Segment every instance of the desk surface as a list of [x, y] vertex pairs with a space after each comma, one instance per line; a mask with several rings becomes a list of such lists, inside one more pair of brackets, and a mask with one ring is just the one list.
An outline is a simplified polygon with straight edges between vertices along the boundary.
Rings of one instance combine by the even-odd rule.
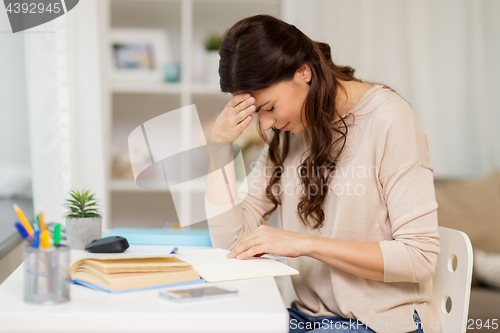
[[[40, 306], [23, 303], [23, 274], [21, 265], [0, 287], [0, 332], [145, 332], [288, 332], [288, 314], [273, 277], [252, 279], [209, 284], [238, 289], [239, 293], [238, 297], [225, 299], [209, 300], [183, 304], [177, 304], [161, 299], [158, 295], [160, 289], [114, 295], [89, 289], [79, 285], [71, 285], [71, 302], [53, 306]], [[132, 245], [127, 252], [148, 253], [165, 253], [171, 250], [172, 246], [156, 246]], [[88, 252], [71, 250], [72, 260], [90, 256]], [[204, 248], [198, 247], [179, 246], [179, 251], [186, 251]]]

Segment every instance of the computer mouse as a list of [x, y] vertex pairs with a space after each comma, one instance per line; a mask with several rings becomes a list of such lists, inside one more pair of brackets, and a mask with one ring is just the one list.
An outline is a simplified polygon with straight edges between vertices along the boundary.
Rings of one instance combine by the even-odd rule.
[[125, 250], [129, 248], [129, 244], [126, 238], [119, 236], [111, 236], [109, 237], [103, 238], [93, 241], [85, 246], [85, 250], [92, 253], [121, 253], [125, 251]]

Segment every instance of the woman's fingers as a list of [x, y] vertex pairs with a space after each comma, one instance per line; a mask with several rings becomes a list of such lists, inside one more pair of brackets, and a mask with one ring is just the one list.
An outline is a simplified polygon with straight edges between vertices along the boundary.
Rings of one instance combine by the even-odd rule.
[[229, 101], [228, 106], [234, 108], [252, 96], [248, 93], [241, 93], [243, 94], [238, 94], [233, 96], [233, 98]]
[[247, 116], [247, 118], [240, 122], [237, 126], [238, 127], [242, 130], [246, 129], [250, 124], [252, 120], [252, 116], [248, 115], [250, 116]]
[[266, 253], [266, 252], [263, 246], [262, 245], [258, 245], [251, 248], [246, 251], [243, 252], [236, 257], [236, 259], [242, 260], [259, 255]]
[[255, 110], [255, 99], [248, 93], [241, 93], [233, 96], [217, 119], [212, 129], [211, 140], [215, 142], [234, 142], [249, 125], [252, 119], [251, 115]]
[[276, 228], [271, 228], [265, 225], [262, 225], [247, 236], [242, 239], [233, 250], [229, 253], [227, 257], [230, 258], [245, 259], [253, 256], [260, 255], [267, 253], [273, 248], [269, 241], [269, 233], [273, 231]]
[[240, 93], [242, 94], [237, 94], [233, 96], [229, 103], [229, 104], [231, 107], [235, 107], [239, 104], [247, 99], [252, 96], [248, 93]]
[[236, 119], [242, 115], [243, 114], [245, 114], [245, 118], [247, 114], [252, 114], [255, 110], [255, 104], [254, 106], [255, 101], [253, 97], [251, 97], [238, 105], [237, 107], [233, 108], [230, 112], [231, 115]]
[[250, 106], [246, 108], [246, 109], [239, 112], [235, 117], [235, 119], [238, 124], [243, 121], [249, 117], [251, 118], [251, 114], [255, 111], [255, 105], [250, 105]]
[[295, 258], [305, 254], [309, 245], [306, 235], [270, 227], [265, 225], [261, 225], [250, 234], [241, 240], [232, 251], [228, 254], [228, 258], [246, 259], [247, 258], [265, 253], [271, 253], [282, 256]]
[[262, 239], [259, 239], [258, 235], [255, 234], [257, 230], [242, 239], [237, 245], [230, 253], [227, 258], [236, 258], [241, 254], [247, 251], [256, 246], [258, 246], [262, 244]]

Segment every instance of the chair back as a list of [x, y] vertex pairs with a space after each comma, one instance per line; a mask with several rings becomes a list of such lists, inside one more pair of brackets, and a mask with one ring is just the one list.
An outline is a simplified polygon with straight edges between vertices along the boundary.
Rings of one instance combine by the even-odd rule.
[[473, 257], [472, 246], [468, 236], [464, 232], [444, 227], [439, 227], [440, 243], [441, 252], [438, 257], [436, 271], [433, 278], [434, 298], [438, 308], [442, 333], [466, 333], [469, 306], [473, 261]]

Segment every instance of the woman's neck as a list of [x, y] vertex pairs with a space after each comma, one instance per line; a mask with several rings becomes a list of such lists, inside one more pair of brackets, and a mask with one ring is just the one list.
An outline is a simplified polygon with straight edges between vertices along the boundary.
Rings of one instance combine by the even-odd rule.
[[[338, 80], [342, 86], [338, 89], [338, 93], [336, 99], [336, 109], [339, 116], [343, 117], [356, 106], [361, 99], [367, 91], [373, 87], [373, 85], [361, 82], [355, 81], [348, 81]], [[337, 115], [334, 119], [338, 119]]]

